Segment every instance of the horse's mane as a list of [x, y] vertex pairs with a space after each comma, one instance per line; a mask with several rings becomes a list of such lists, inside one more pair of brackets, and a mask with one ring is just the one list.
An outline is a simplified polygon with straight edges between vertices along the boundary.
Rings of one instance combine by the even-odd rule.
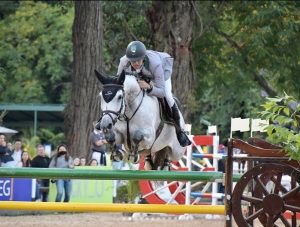
[[124, 89], [125, 93], [129, 95], [130, 94], [134, 93], [134, 94], [139, 92], [141, 89], [137, 81], [135, 76], [131, 75], [126, 75], [126, 77], [124, 83]]

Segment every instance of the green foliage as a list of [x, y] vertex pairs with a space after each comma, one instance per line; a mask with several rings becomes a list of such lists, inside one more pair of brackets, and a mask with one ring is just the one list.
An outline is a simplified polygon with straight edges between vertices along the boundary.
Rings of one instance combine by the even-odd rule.
[[0, 1], [0, 20], [4, 18], [15, 11], [19, 5], [19, 1], [13, 1], [9, 0], [11, 1]]
[[298, 101], [293, 97], [286, 94], [282, 97], [272, 98], [267, 98], [267, 100], [262, 106], [264, 110], [260, 114], [263, 118], [269, 120], [271, 124], [267, 128], [267, 133], [269, 141], [275, 144], [281, 145], [290, 157], [292, 159], [300, 161], [300, 105]]
[[147, 47], [151, 47], [150, 40], [150, 29], [147, 21], [145, 16], [145, 12], [150, 4], [150, 1], [102, 1], [103, 11], [104, 33], [104, 51], [105, 67], [105, 71], [113, 74], [116, 73], [116, 70], [119, 63], [119, 59], [124, 55], [128, 43], [136, 38], [141, 41], [145, 43]]
[[[290, 95], [300, 100], [300, 66], [300, 46], [299, 42], [300, 34], [300, 3], [296, 1], [261, 1], [257, 2], [245, 1], [234, 2], [194, 1], [198, 12], [194, 41], [191, 50], [193, 54], [197, 73], [196, 88], [192, 93], [189, 105], [194, 134], [204, 134], [207, 127], [200, 124], [201, 120], [206, 120], [219, 126], [221, 136], [228, 138], [230, 130], [230, 117], [255, 117], [258, 108], [266, 94], [255, 75], [263, 79], [279, 94], [284, 90], [288, 90]], [[72, 51], [72, 25], [74, 17], [74, 10], [72, 2], [48, 1], [9, 1], [0, 3], [0, 102], [29, 103], [46, 102], [55, 103], [66, 102], [69, 98], [71, 75]], [[152, 1], [102, 1], [104, 29], [104, 48], [105, 72], [114, 74], [118, 65], [120, 57], [124, 55], [127, 44], [135, 37], [145, 42], [148, 47], [152, 47], [150, 28], [150, 24], [147, 20], [145, 13]], [[201, 22], [204, 29], [203, 33], [199, 33]]]
[[36, 152], [38, 143], [39, 145], [40, 143], [40, 138], [36, 136], [32, 136], [34, 137], [26, 137], [22, 138], [22, 141], [24, 146], [24, 150], [28, 152], [31, 158], [35, 157], [37, 153]]
[[66, 143], [65, 141], [66, 141], [64, 134], [65, 133], [61, 133], [63, 132], [57, 133], [53, 132], [54, 130], [44, 128], [40, 129], [38, 135], [40, 139], [41, 137], [41, 141], [44, 141], [49, 144], [49, 143], [53, 145], [54, 146], [58, 146], [59, 144]]
[[19, 137], [22, 138], [25, 150], [29, 152], [31, 157], [34, 157], [36, 154], [36, 149], [38, 144], [50, 144], [52, 147], [52, 149], [55, 149], [59, 144], [66, 143], [66, 140], [64, 134], [65, 133], [59, 132], [54, 128], [43, 128], [39, 129], [37, 136], [32, 136], [34, 135], [33, 130], [32, 128], [23, 128], [21, 131], [21, 136], [19, 134], [18, 139]]
[[213, 17], [202, 17], [204, 25], [211, 24], [200, 38], [195, 39], [192, 50], [195, 60], [198, 77], [197, 82], [198, 86], [195, 92], [198, 109], [195, 109], [192, 116], [194, 128], [198, 128], [196, 133], [205, 133], [199, 121], [203, 119], [218, 125], [224, 138], [229, 137], [230, 127], [230, 117], [254, 117], [266, 93], [261, 83], [258, 82], [258, 78], [262, 78], [279, 94], [284, 90], [288, 90], [295, 98], [300, 98], [299, 56], [300, 52], [299, 37], [300, 23], [299, 12], [300, 6], [298, 2], [266, 1], [255, 2], [244, 1], [242, 2], [225, 2], [220, 5], [212, 2], [208, 11]]
[[74, 14], [72, 8], [66, 10], [60, 6], [37, 2], [23, 1], [16, 10], [16, 11], [3, 19], [0, 23], [0, 76], [1, 80], [0, 91], [1, 93], [0, 102], [8, 102], [17, 103], [26, 102], [37, 103], [46, 102], [59, 103], [67, 100], [60, 99], [65, 85], [65, 81], [70, 81], [70, 70], [72, 59], [72, 55], [71, 28]]
[[131, 181], [126, 181], [126, 184], [120, 186], [117, 190], [117, 200], [120, 204], [122, 202], [129, 203], [134, 203], [134, 201], [136, 198], [140, 193], [138, 181], [129, 180]]

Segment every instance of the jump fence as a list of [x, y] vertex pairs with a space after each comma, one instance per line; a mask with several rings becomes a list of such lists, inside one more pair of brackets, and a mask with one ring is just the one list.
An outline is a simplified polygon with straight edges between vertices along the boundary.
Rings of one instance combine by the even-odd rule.
[[[80, 169], [69, 169], [47, 168], [0, 168], [0, 177], [23, 178], [61, 179], [87, 179], [110, 180], [158, 180], [183, 181], [200, 181], [213, 182], [217, 181], [222, 182], [224, 179], [224, 174], [221, 172], [207, 172], [191, 171], [187, 172], [175, 171], [134, 171], [130, 170], [126, 171], [122, 170], [104, 170]], [[175, 205], [170, 204], [166, 205], [154, 204], [114, 204], [92, 203], [61, 203], [49, 202], [45, 203], [39, 202], [24, 202], [2, 201], [0, 203], [0, 210], [27, 210], [50, 211], [79, 212], [133, 212], [156, 213], [169, 213], [214, 214], [225, 214], [225, 209], [224, 205]], [[240, 175], [234, 175], [234, 181], [237, 181], [240, 177]]]

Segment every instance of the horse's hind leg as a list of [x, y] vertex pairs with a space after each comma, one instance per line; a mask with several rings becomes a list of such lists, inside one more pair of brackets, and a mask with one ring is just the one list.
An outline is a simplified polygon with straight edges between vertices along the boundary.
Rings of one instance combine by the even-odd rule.
[[153, 170], [154, 164], [152, 160], [152, 157], [150, 153], [149, 155], [145, 156], [144, 159], [144, 169], [147, 170]]
[[155, 153], [154, 160], [154, 164], [153, 168], [155, 169], [166, 170], [170, 170], [170, 164], [169, 155], [172, 151], [170, 147], [166, 147], [161, 150]]

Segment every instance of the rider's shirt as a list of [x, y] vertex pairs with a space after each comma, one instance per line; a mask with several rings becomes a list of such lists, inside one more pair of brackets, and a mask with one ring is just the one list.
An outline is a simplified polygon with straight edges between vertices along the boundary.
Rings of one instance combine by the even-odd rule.
[[[146, 51], [147, 64], [144, 64], [141, 71], [143, 75], [150, 79], [154, 84], [152, 91], [148, 94], [153, 95], [162, 98], [165, 96], [165, 81], [169, 79], [171, 77], [173, 64], [173, 59], [170, 55], [166, 53], [149, 50]], [[117, 74], [120, 75], [123, 69], [125, 72], [132, 73], [134, 69], [132, 68], [128, 58], [127, 58], [125, 54], [120, 60], [120, 61]]]

